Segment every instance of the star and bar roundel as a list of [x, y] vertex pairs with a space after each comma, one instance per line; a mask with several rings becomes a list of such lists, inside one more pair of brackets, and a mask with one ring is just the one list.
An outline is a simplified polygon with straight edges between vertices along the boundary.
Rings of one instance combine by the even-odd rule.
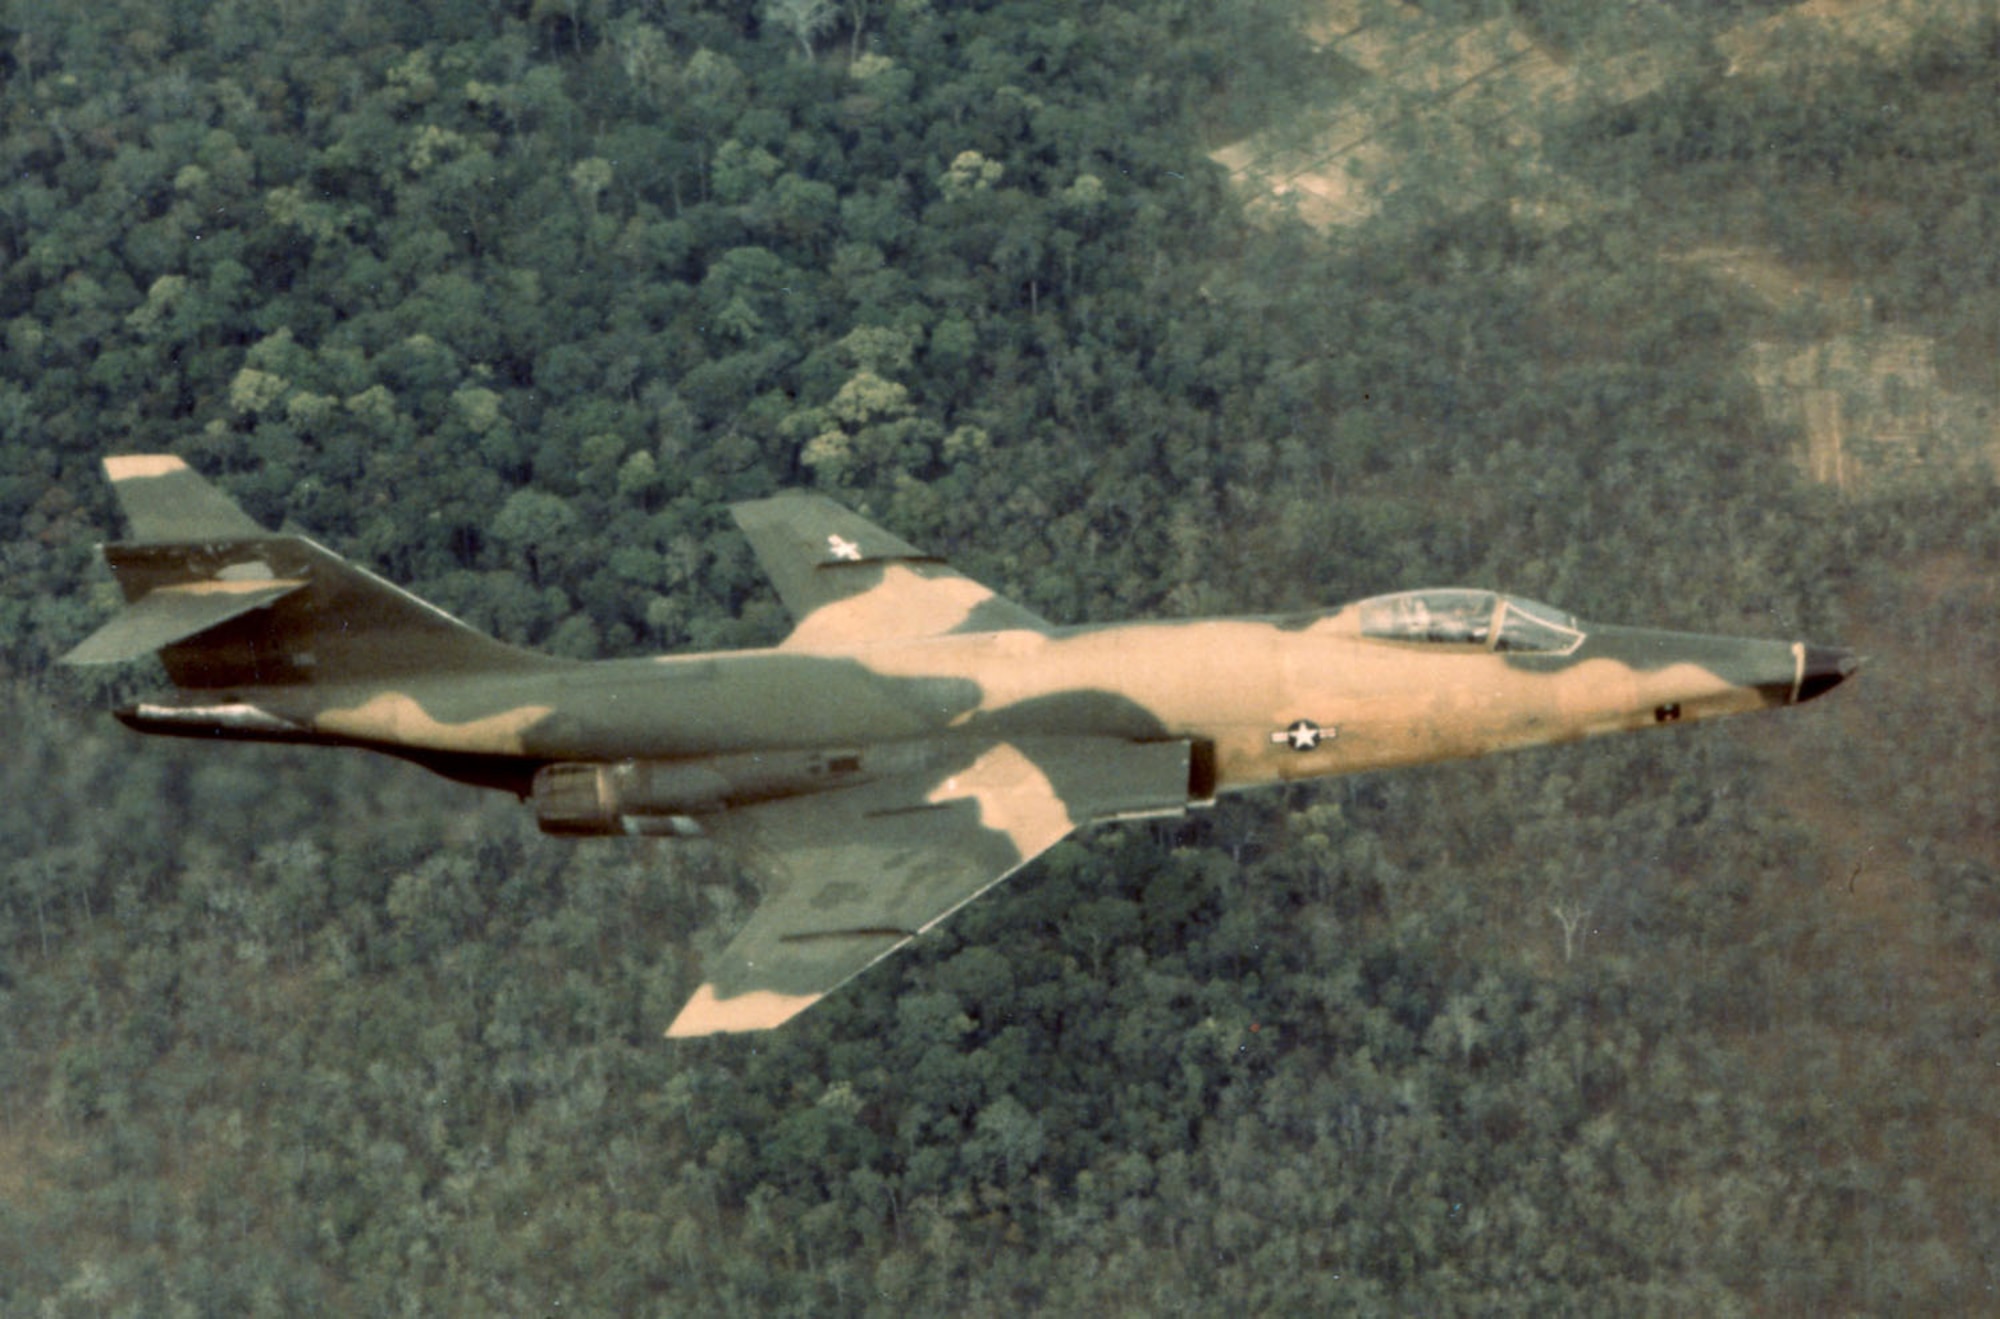
[[1317, 748], [1323, 741], [1332, 739], [1337, 736], [1337, 730], [1324, 728], [1309, 719], [1300, 718], [1285, 728], [1271, 733], [1269, 739], [1273, 745], [1287, 745], [1297, 752], [1308, 752]]

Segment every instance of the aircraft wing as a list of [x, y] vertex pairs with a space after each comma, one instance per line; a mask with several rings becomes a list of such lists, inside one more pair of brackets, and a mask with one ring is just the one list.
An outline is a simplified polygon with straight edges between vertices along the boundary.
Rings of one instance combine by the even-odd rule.
[[794, 493], [733, 506], [731, 511], [798, 626], [782, 645], [791, 649], [836, 649], [856, 643], [952, 633], [1020, 629], [1047, 630], [1051, 624], [830, 500], [810, 494]]
[[1089, 820], [1181, 813], [1188, 801], [1190, 750], [1187, 742], [1137, 743], [1094, 737], [1045, 737], [969, 744], [942, 769], [737, 809], [703, 821], [706, 831], [764, 881], [763, 901], [723, 953], [708, 960], [705, 980], [665, 1033], [672, 1038], [767, 1029], [781, 1024], [860, 971], [924, 932]]

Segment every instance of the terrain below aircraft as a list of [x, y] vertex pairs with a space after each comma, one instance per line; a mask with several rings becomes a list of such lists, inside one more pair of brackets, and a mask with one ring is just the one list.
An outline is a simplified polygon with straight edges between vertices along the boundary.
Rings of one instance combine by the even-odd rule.
[[455, 780], [519, 793], [549, 834], [707, 834], [762, 881], [763, 900], [666, 1032], [678, 1037], [776, 1027], [1087, 823], [1179, 814], [1226, 791], [1432, 761], [1804, 702], [1841, 683], [1857, 662], [1841, 648], [1588, 624], [1552, 607], [1482, 589], [1410, 590], [1315, 613], [1056, 627], [826, 498], [791, 493], [732, 509], [797, 626], [773, 649], [589, 662], [544, 657], [491, 639], [302, 536], [269, 533], [174, 456], [132, 454], [105, 462], [132, 536], [102, 548], [128, 606], [64, 658], [73, 664], [116, 663], [157, 651], [176, 691], [116, 712], [140, 732], [366, 748], [404, 758]]

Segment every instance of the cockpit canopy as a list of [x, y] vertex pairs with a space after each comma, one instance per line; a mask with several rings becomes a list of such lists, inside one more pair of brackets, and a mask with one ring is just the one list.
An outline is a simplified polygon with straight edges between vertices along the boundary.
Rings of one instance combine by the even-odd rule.
[[1545, 604], [1486, 590], [1454, 588], [1411, 591], [1371, 598], [1358, 605], [1361, 635], [1378, 640], [1469, 646], [1507, 653], [1568, 654], [1582, 644], [1585, 636], [1575, 617]]

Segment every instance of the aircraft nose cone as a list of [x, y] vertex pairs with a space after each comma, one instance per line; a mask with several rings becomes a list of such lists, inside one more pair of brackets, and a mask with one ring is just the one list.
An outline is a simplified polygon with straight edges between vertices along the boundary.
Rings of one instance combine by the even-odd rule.
[[1806, 645], [1793, 700], [1795, 704], [1810, 700], [1835, 688], [1859, 669], [1862, 660], [1852, 651], [1844, 648]]

